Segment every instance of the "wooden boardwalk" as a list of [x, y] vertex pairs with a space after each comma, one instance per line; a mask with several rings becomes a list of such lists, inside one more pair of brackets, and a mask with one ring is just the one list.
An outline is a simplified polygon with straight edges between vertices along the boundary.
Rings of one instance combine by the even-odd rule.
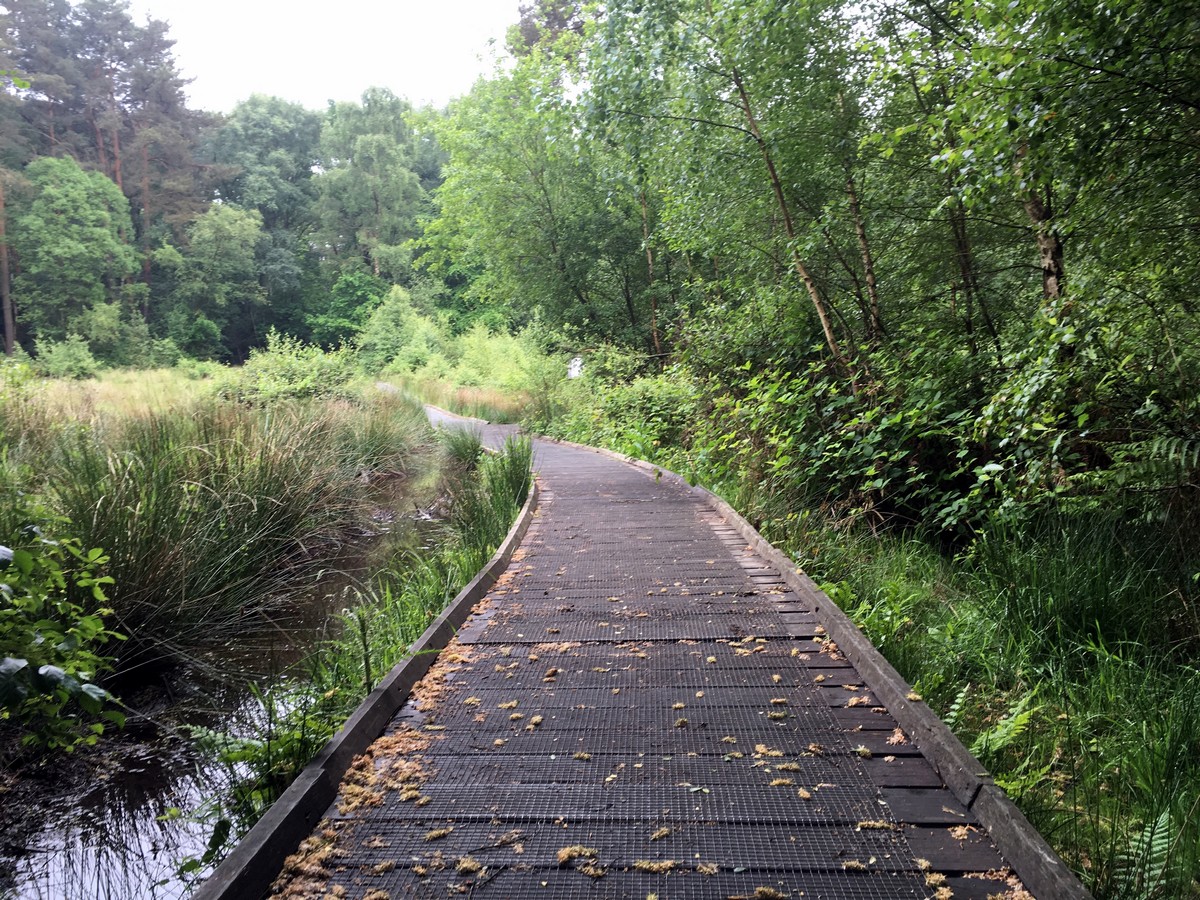
[[[949, 898], [1028, 897], [982, 824], [957, 796], [826, 630], [816, 605], [750, 544], [743, 533], [686, 485], [590, 451], [538, 441], [535, 454], [541, 494], [531, 526], [510, 564], [374, 744], [351, 767], [332, 806], [277, 881], [273, 893], [296, 897], [400, 898], [450, 896], [568, 898]], [[1070, 888], [1055, 896], [1087, 896]]]

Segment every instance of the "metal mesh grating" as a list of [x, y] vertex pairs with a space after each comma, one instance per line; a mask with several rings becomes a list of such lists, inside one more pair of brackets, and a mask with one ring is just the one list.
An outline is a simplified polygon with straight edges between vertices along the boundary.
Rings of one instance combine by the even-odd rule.
[[[422, 794], [430, 799], [423, 805], [391, 803], [381, 807], [363, 807], [355, 811], [353, 818], [368, 825], [380, 821], [425, 817], [486, 822], [498, 817], [515, 822], [565, 821], [621, 824], [631, 822], [677, 822], [803, 824], [850, 824], [880, 818], [883, 808], [873, 793], [868, 793], [860, 786], [839, 785], [818, 789], [810, 799], [802, 799], [794, 792], [764, 790], [760, 785], [724, 784], [693, 790], [694, 786], [649, 784], [573, 785], [569, 792], [556, 785], [444, 784], [437, 782], [424, 785]], [[329, 817], [337, 819], [342, 814], [335, 812]]]
[[347, 852], [340, 864], [367, 870], [378, 862], [378, 849], [385, 849], [396, 862], [417, 862], [440, 850], [444, 857], [457, 858], [468, 855], [492, 865], [521, 863], [537, 868], [558, 868], [558, 854], [564, 847], [581, 846], [596, 850], [595, 858], [614, 870], [631, 868], [637, 859], [673, 859], [685, 868], [694, 868], [695, 861], [705, 861], [731, 873], [736, 869], [820, 871], [842, 871], [846, 860], [856, 859], [880, 871], [911, 871], [917, 867], [906, 857], [902, 838], [895, 831], [842, 826], [707, 825], [696, 823], [629, 823], [620, 828], [592, 827], [590, 823], [568, 824], [566, 828], [548, 829], [522, 828], [512, 822], [488, 823], [427, 819], [379, 822], [368, 828], [356, 824], [347, 834]]
[[[689, 864], [662, 875], [609, 869], [597, 880], [572, 867], [545, 869], [522, 862], [500, 863], [470, 876], [455, 872], [456, 859], [441, 860], [442, 869], [419, 878], [406, 866], [366, 877], [348, 872], [338, 873], [334, 882], [361, 892], [371, 888], [386, 890], [391, 897], [442, 898], [459, 894], [520, 900], [528, 897], [574, 900], [580, 898], [645, 897], [652, 895], [668, 898], [753, 898], [765, 896], [827, 900], [897, 900], [928, 897], [923, 880], [909, 873], [870, 872], [841, 877], [821, 872], [808, 873], [772, 870], [737, 872], [722, 870], [706, 876], [696, 869], [701, 860], [688, 860]], [[759, 890], [768, 887], [778, 893], [765, 895]]]
[[494, 618], [487, 627], [477, 630], [464, 629], [459, 640], [464, 643], [542, 643], [548, 640], [589, 642], [634, 640], [647, 641], [707, 640], [756, 634], [774, 637], [789, 636], [779, 619], [772, 622], [740, 614], [716, 617], [675, 616], [669, 619], [608, 617], [583, 621], [576, 618], [538, 619], [511, 617], [508, 621]]

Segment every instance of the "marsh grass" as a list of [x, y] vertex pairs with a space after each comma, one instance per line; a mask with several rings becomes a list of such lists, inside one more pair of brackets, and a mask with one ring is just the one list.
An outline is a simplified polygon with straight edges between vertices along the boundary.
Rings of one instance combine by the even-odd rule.
[[[4, 474], [35, 500], [43, 516], [61, 522], [86, 547], [101, 547], [110, 557], [112, 626], [130, 639], [121, 645], [118, 669], [122, 674], [184, 657], [197, 645], [218, 642], [245, 629], [266, 625], [263, 616], [287, 603], [287, 590], [305, 581], [340, 550], [350, 530], [365, 519], [368, 481], [375, 476], [406, 473], [432, 445], [432, 433], [419, 406], [385, 394], [366, 401], [290, 401], [255, 407], [202, 397], [177, 404], [176, 391], [187, 379], [171, 377], [134, 383], [125, 399], [70, 394], [62, 385], [43, 383], [0, 404], [0, 432]], [[0, 503], [0, 525], [9, 533], [33, 522], [16, 522], [17, 512]]]
[[476, 468], [484, 452], [480, 432], [470, 428], [445, 428], [438, 430], [438, 438], [447, 474], [451, 478], [467, 474]]

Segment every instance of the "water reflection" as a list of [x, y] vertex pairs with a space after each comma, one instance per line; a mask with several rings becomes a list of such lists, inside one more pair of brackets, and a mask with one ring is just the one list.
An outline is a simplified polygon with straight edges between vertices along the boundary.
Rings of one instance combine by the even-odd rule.
[[[248, 631], [236, 644], [207, 651], [160, 688], [123, 698], [134, 711], [125, 729], [98, 750], [0, 783], [0, 897], [45, 900], [170, 900], [187, 896], [192, 886], [210, 873], [208, 867], [181, 874], [180, 863], [204, 856], [216, 823], [203, 812], [217, 796], [230, 794], [231, 769], [200, 752], [189, 730], [193, 726], [241, 736], [261, 733], [262, 708], [254, 701], [249, 686], [268, 677], [277, 677], [302, 660], [331, 627], [331, 616], [346, 607], [383, 557], [403, 548], [418, 549], [436, 540], [437, 524], [416, 513], [412, 493], [390, 496], [380, 506], [379, 527], [332, 567], [283, 615], [264, 627]], [[427, 496], [433, 486], [425, 485], [420, 496]]]

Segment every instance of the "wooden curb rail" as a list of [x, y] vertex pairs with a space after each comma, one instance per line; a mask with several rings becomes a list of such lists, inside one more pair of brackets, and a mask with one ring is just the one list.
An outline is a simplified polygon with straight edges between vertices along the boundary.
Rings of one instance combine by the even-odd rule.
[[354, 758], [364, 752], [380, 735], [392, 717], [405, 702], [414, 685], [422, 678], [477, 604], [504, 571], [529, 528], [538, 499], [537, 481], [531, 479], [528, 497], [509, 532], [489, 562], [412, 645], [407, 658], [393, 669], [358, 707], [345, 724], [192, 896], [196, 900], [246, 900], [263, 896], [281, 870], [285, 860], [311, 832], [335, 798], [341, 780]]

